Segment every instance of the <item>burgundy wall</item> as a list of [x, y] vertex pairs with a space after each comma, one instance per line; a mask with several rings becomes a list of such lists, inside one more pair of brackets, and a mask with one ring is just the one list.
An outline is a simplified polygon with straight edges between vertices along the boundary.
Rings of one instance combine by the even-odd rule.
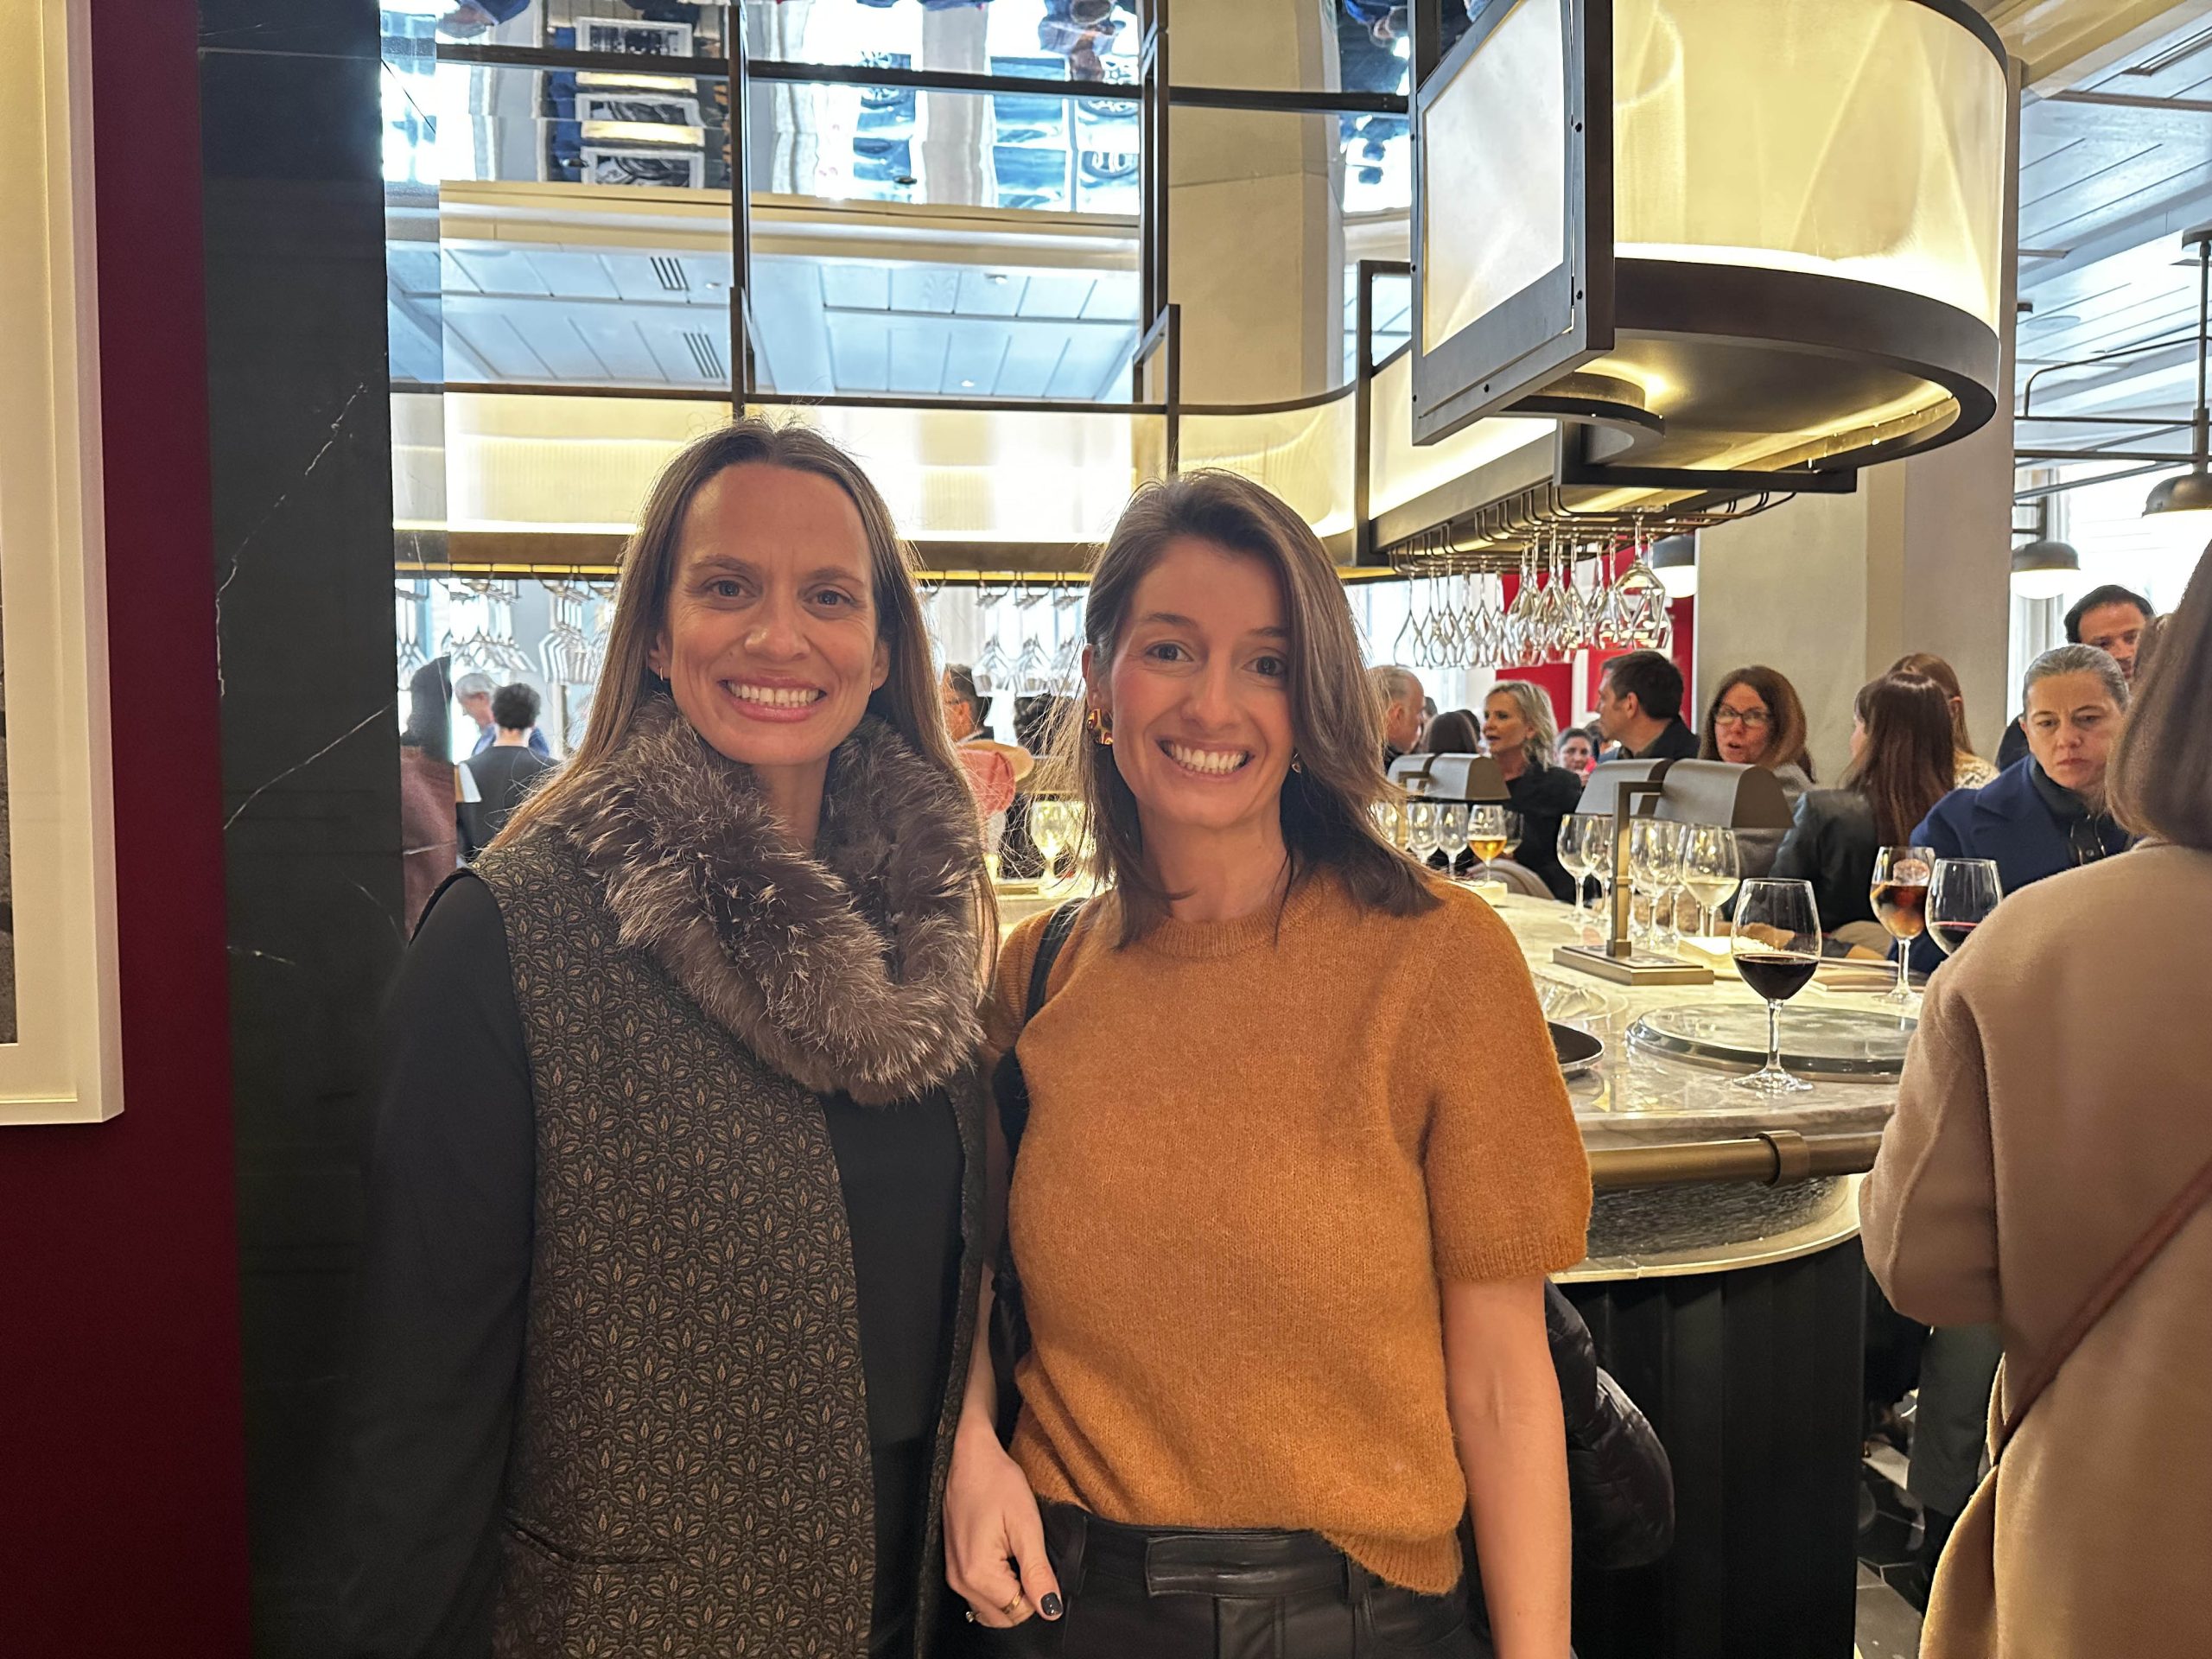
[[126, 1111], [103, 1126], [0, 1129], [0, 1650], [28, 1659], [214, 1659], [248, 1651], [248, 1598], [207, 414], [195, 6], [170, 4], [92, 7], [99, 288]]

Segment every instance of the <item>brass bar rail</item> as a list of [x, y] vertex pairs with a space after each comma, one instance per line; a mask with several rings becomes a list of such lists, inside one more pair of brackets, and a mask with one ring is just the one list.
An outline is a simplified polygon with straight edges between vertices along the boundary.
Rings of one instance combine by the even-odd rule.
[[1599, 1190], [1736, 1181], [1778, 1185], [1821, 1177], [1861, 1173], [1872, 1167], [1883, 1140], [1879, 1132], [1807, 1137], [1789, 1130], [1777, 1130], [1742, 1139], [1594, 1149], [1589, 1154], [1593, 1185]]

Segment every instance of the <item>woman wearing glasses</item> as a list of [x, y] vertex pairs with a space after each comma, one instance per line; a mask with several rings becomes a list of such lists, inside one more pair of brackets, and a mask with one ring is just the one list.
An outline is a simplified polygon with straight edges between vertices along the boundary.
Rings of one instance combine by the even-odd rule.
[[[1017, 1370], [1020, 1414], [1008, 1450], [994, 1432], [997, 1389], [987, 1359], [972, 1365], [945, 1506], [950, 1580], [969, 1605], [973, 1652], [1344, 1659], [1378, 1647], [1452, 1659], [1477, 1656], [1455, 1529], [1469, 1514], [1497, 1651], [1564, 1656], [1568, 1649], [1568, 1504], [1560, 1397], [1545, 1337], [1543, 1276], [1580, 1258], [1590, 1201], [1587, 1166], [1523, 956], [1484, 901], [1429, 879], [1380, 836], [1369, 809], [1384, 795], [1379, 730], [1342, 588], [1311, 529], [1274, 495], [1233, 474], [1198, 472], [1139, 493], [1109, 539], [1088, 590], [1083, 720], [1069, 734], [1105, 894], [1084, 909], [1027, 1018], [1046, 916], [1007, 939], [986, 1034], [1015, 1053], [1031, 1105], [1014, 1166], [1007, 1222], [1033, 1344]], [[1420, 1013], [1431, 984], [1451, 982], [1486, 1019], [1440, 1034]]]
[[[1792, 810], [1816, 777], [1807, 747], [1808, 726], [1802, 702], [1789, 679], [1772, 668], [1756, 664], [1737, 669], [1722, 680], [1701, 722], [1699, 759], [1760, 766], [1774, 773]], [[1737, 836], [1745, 878], [1769, 875], [1785, 832], [1778, 830], [1738, 830]]]

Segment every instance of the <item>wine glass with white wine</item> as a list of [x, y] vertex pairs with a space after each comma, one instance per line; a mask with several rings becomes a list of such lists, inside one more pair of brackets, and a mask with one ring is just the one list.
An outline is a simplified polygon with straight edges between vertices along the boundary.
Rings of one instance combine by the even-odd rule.
[[1710, 938], [1716, 931], [1718, 909], [1735, 895], [1741, 880], [1741, 852], [1734, 830], [1722, 826], [1694, 823], [1685, 830], [1681, 861], [1680, 884], [1702, 912], [1700, 934]]

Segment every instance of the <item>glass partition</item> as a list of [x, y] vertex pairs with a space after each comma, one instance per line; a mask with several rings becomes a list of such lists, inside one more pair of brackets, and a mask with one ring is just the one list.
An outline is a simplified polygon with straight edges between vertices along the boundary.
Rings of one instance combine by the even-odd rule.
[[1355, 402], [1348, 389], [1319, 402], [1282, 410], [1201, 412], [1185, 410], [1180, 420], [1179, 461], [1184, 468], [1221, 467], [1252, 479], [1278, 494], [1325, 538], [1352, 528], [1352, 477], [1356, 429]]

